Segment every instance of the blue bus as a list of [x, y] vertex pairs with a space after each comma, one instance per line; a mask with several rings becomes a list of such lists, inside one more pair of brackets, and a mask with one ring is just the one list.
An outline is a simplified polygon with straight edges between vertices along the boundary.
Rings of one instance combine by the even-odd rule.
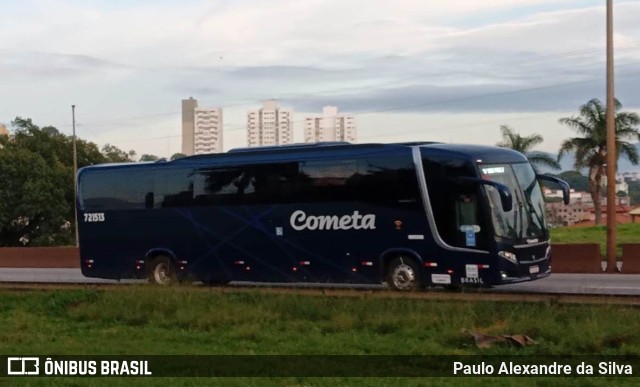
[[190, 156], [172, 161], [99, 165], [82, 168], [77, 174], [77, 202], [81, 264], [83, 276], [115, 279], [144, 277], [157, 284], [169, 284], [185, 279], [196, 279], [207, 284], [222, 284], [234, 281], [287, 282], [386, 283], [394, 290], [414, 290], [431, 285], [494, 285], [539, 278], [550, 274], [551, 249], [540, 178], [559, 185], [568, 203], [568, 184], [556, 178], [537, 174], [523, 154], [499, 147], [416, 142], [393, 144], [318, 143], [289, 146], [235, 149], [226, 153]]

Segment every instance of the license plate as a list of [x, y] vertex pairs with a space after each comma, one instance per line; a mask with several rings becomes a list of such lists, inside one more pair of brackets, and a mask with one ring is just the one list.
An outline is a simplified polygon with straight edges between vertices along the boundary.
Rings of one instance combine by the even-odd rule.
[[535, 265], [534, 266], [530, 266], [529, 269], [530, 274], [534, 274], [539, 273], [539, 266]]

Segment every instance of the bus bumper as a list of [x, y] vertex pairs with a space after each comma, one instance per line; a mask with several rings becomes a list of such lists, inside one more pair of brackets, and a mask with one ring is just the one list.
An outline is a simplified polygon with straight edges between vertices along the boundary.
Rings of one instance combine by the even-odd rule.
[[539, 273], [534, 274], [536, 275], [522, 276], [510, 276], [505, 272], [501, 272], [500, 284], [506, 284], [522, 282], [530, 281], [550, 276], [551, 272], [550, 266], [545, 272]]

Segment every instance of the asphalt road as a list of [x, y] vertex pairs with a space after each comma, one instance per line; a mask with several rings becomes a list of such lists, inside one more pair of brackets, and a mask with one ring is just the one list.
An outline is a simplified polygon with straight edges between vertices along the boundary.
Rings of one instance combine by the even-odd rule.
[[[640, 275], [622, 274], [553, 274], [549, 277], [527, 282], [495, 287], [491, 290], [503, 293], [531, 292], [557, 294], [597, 294], [620, 295], [640, 295]], [[15, 283], [79, 283], [83, 284], [118, 283], [118, 281], [89, 278], [85, 278], [78, 269], [33, 269], [11, 268], [0, 268], [0, 282]], [[336, 288], [353, 287], [352, 285], [329, 285]], [[139, 280], [127, 280], [120, 283], [130, 283], [145, 282]], [[320, 286], [312, 284], [300, 284], [294, 286], [307, 287]], [[378, 288], [375, 286], [365, 286], [365, 288]], [[245, 283], [234, 283], [238, 285], [248, 285]], [[322, 284], [323, 288], [328, 285]], [[290, 283], [285, 286], [292, 286]]]
[[640, 296], [640, 275], [628, 274], [553, 274], [550, 276], [539, 280], [495, 287], [495, 291], [512, 293], [519, 292], [531, 292], [563, 294], [596, 294], [619, 295], [636, 295]]

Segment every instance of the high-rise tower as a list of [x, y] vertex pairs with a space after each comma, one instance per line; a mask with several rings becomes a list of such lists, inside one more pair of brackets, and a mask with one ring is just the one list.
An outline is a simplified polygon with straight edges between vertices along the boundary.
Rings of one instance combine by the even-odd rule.
[[263, 103], [262, 109], [248, 111], [247, 117], [247, 126], [248, 146], [279, 145], [292, 143], [293, 139], [292, 116], [293, 114], [291, 110], [283, 109], [279, 108], [276, 100], [269, 100]]

